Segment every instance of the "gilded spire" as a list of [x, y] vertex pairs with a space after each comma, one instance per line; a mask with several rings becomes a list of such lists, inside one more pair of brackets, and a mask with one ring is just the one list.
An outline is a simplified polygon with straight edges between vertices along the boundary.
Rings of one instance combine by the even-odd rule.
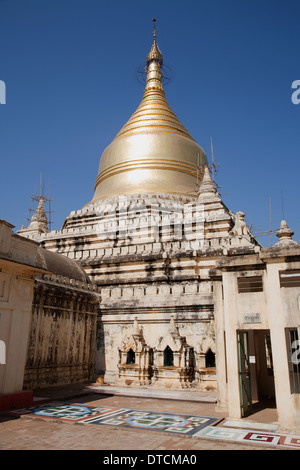
[[178, 119], [167, 102], [162, 83], [162, 70], [163, 58], [157, 44], [155, 18], [154, 19], [153, 45], [146, 59], [146, 68], [147, 78], [142, 100], [136, 110], [118, 133], [115, 138], [102, 154], [95, 186], [93, 202], [106, 197], [129, 194], [168, 193], [190, 194], [199, 175], [199, 168], [208, 162], [205, 153]]
[[116, 137], [123, 137], [134, 134], [140, 134], [146, 132], [160, 132], [176, 134], [187, 138], [193, 140], [187, 129], [183, 126], [168, 104], [165, 95], [162, 83], [162, 77], [161, 66], [163, 62], [161, 53], [156, 42], [156, 30], [155, 25], [156, 19], [153, 17], [154, 27], [154, 41], [150, 52], [147, 57], [147, 79], [142, 102], [127, 122], [118, 133]]
[[156, 18], [153, 18], [154, 25], [154, 29], [153, 34], [154, 38], [153, 42], [152, 47], [147, 57], [146, 62], [147, 67], [149, 67], [150, 63], [153, 62], [157, 62], [161, 67], [163, 64], [163, 58], [160, 50], [157, 44], [156, 39], [156, 25], [155, 27]]
[[156, 41], [156, 30], [155, 23], [157, 19], [153, 18], [154, 26], [154, 34], [153, 32], [154, 37], [152, 47], [146, 59], [146, 69], [147, 75], [145, 92], [149, 90], [153, 90], [157, 89], [163, 91], [161, 66], [163, 65], [163, 58], [159, 48]]

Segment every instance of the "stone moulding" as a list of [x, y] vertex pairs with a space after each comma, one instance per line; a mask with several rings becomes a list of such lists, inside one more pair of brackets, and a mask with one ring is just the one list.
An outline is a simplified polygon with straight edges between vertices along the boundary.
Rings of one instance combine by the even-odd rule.
[[55, 285], [67, 286], [71, 288], [76, 289], [87, 292], [92, 293], [101, 294], [101, 289], [97, 285], [90, 283], [86, 283], [75, 279], [71, 279], [60, 275], [52, 274], [43, 274], [36, 277], [36, 282], [42, 282]]

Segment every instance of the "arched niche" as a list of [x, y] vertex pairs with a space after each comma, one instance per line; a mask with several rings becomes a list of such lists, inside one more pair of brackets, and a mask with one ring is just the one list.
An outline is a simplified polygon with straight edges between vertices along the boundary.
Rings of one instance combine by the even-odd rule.
[[215, 368], [215, 353], [209, 348], [205, 354], [205, 366], [207, 369], [211, 368]]
[[131, 347], [127, 352], [126, 364], [128, 365], [131, 364], [135, 364], [135, 353]]
[[145, 384], [151, 383], [153, 355], [152, 350], [145, 342], [142, 330], [138, 324], [137, 318], [135, 318], [132, 329], [132, 332], [126, 337], [122, 341], [119, 347], [119, 362], [118, 366], [119, 372], [119, 378], [118, 382], [127, 385], [131, 385], [132, 383]]
[[173, 317], [171, 317], [169, 327], [165, 336], [159, 339], [154, 349], [154, 357], [155, 357], [153, 369], [154, 375], [154, 381], [157, 386], [165, 386], [175, 388], [180, 388], [188, 386], [192, 380], [193, 373], [193, 369], [191, 357], [193, 353], [193, 349], [188, 345], [184, 336], [181, 336], [178, 328]]
[[165, 349], [164, 348], [163, 356], [164, 366], [173, 366], [174, 364], [174, 355], [172, 349], [167, 345]]

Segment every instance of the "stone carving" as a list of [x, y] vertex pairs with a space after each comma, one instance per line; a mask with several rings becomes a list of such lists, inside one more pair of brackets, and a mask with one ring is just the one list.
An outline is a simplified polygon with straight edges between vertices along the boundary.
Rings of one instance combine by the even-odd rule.
[[[158, 343], [154, 349], [155, 364], [153, 367], [154, 376], [153, 383], [158, 386], [165, 386], [169, 388], [181, 386], [182, 387], [187, 387], [191, 385], [193, 372], [193, 349], [186, 343], [186, 338], [180, 335], [178, 327], [177, 327], [173, 316], [171, 316], [169, 328], [167, 334], [163, 337], [159, 339]], [[165, 364], [166, 351], [168, 347], [172, 354], [172, 363]]]
[[132, 333], [123, 340], [119, 349], [120, 361], [118, 365], [119, 371], [119, 376], [118, 383], [129, 386], [132, 384], [137, 385], [146, 385], [151, 382], [152, 372], [152, 350], [147, 346], [143, 337], [142, 329], [139, 327], [137, 317], [136, 317], [133, 324]]
[[280, 227], [276, 234], [279, 240], [274, 246], [291, 245], [298, 245], [298, 242], [295, 241], [291, 238], [294, 234], [293, 230], [291, 230], [288, 226], [287, 222], [284, 220], [282, 220], [280, 226]]
[[215, 333], [215, 324], [214, 320], [212, 320], [205, 334], [199, 343], [196, 349], [195, 354], [195, 378], [198, 383], [200, 390], [206, 390], [215, 388], [215, 368], [211, 367], [207, 368], [206, 363], [206, 355], [209, 354], [212, 356], [216, 354]]
[[235, 224], [231, 231], [228, 233], [233, 236], [238, 236], [249, 235], [249, 230], [246, 223], [244, 219], [246, 214], [240, 211], [236, 213], [235, 218]]

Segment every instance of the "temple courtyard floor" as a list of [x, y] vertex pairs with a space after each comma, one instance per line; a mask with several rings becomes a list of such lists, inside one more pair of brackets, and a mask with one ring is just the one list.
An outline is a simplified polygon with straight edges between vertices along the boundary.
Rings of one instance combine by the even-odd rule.
[[[201, 393], [193, 391], [171, 392], [140, 389], [136, 390], [94, 384], [89, 386], [80, 386], [51, 389], [36, 392], [33, 405], [0, 413], [0, 450], [90, 450], [101, 451], [99, 457], [103, 464], [128, 464], [132, 467], [142, 464], [197, 463], [186, 459], [196, 459], [199, 451], [230, 450], [300, 450], [300, 436], [279, 432], [276, 409], [271, 404], [256, 410], [246, 418], [238, 420], [229, 419], [226, 413], [218, 411], [213, 393]], [[122, 457], [127, 455], [137, 459], [130, 461], [118, 461]], [[171, 454], [176, 455], [175, 461], [171, 461]], [[185, 462], [177, 461], [179, 454]]]

